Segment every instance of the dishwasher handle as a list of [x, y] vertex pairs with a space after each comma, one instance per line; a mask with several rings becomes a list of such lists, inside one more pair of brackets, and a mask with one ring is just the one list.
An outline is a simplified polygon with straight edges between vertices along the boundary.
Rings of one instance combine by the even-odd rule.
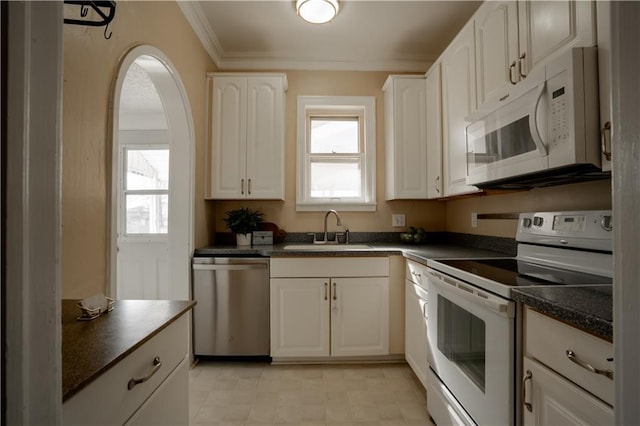
[[268, 269], [268, 263], [257, 263], [255, 264], [193, 264], [192, 266], [193, 270], [207, 270], [211, 271], [220, 270], [264, 270]]

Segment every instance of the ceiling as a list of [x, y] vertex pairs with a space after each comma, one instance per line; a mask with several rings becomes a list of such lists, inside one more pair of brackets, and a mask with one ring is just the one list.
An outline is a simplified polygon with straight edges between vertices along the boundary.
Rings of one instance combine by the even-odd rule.
[[220, 70], [281, 70], [285, 69], [322, 70], [395, 71], [425, 72], [480, 5], [481, 1], [402, 1], [340, 0], [340, 12], [334, 20], [326, 24], [315, 25], [307, 23], [296, 15], [294, 0], [232, 1], [209, 1], [179, 1], [179, 5], [209, 54]]

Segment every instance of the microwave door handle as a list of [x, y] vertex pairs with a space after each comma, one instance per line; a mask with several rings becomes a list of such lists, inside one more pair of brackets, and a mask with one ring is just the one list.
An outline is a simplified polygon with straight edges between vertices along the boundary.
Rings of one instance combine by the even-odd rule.
[[531, 112], [529, 116], [529, 124], [532, 137], [535, 144], [538, 150], [542, 156], [547, 156], [548, 152], [546, 147], [543, 142], [540, 135], [537, 119], [537, 113], [540, 103], [541, 98], [545, 88], [546, 82], [542, 82], [537, 88], [536, 99]]

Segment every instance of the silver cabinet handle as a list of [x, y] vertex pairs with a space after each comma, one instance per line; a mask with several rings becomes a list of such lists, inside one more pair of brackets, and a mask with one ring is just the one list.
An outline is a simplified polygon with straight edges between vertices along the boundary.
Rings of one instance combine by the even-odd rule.
[[241, 179], [241, 195], [244, 195], [244, 187], [245, 179]]
[[128, 390], [132, 389], [137, 385], [143, 383], [147, 381], [162, 367], [162, 363], [160, 359], [157, 355], [153, 361], [153, 367], [151, 371], [144, 377], [139, 379], [133, 378], [129, 380], [128, 385]]
[[333, 301], [337, 301], [337, 295], [336, 282], [333, 282], [333, 295], [332, 297]]
[[435, 188], [437, 193], [439, 194], [440, 192], [439, 186], [440, 176], [437, 176], [436, 181], [436, 188]]
[[611, 122], [607, 121], [604, 125], [601, 130], [601, 150], [607, 161], [611, 161], [611, 154], [612, 156], [610, 149], [607, 148], [607, 139], [606, 135], [611, 132]]
[[526, 382], [530, 380], [532, 380], [532, 373], [529, 369], [528, 371], [527, 369], [526, 374], [522, 380], [522, 389], [521, 391], [523, 404], [528, 411], [532, 413], [532, 404], [529, 402], [527, 402], [526, 395]]
[[517, 81], [514, 81], [512, 77], [513, 73], [514, 68], [515, 70], [516, 65], [516, 61], [513, 61], [509, 66], [508, 72], [509, 74], [509, 82], [513, 85], [517, 84]]
[[520, 78], [524, 79], [525, 78], [528, 76], [522, 72], [523, 66], [523, 62], [526, 57], [526, 52], [523, 52], [518, 59], [518, 71]]
[[325, 301], [328, 300], [328, 284], [326, 281], [324, 284], [324, 299]]
[[250, 177], [248, 180], [248, 194], [251, 195], [251, 184], [252, 180]]
[[595, 374], [603, 375], [613, 381], [613, 376], [614, 372], [609, 369], [606, 370], [598, 369], [587, 363], [579, 359], [575, 353], [571, 349], [566, 350], [566, 355], [569, 360], [583, 368]]

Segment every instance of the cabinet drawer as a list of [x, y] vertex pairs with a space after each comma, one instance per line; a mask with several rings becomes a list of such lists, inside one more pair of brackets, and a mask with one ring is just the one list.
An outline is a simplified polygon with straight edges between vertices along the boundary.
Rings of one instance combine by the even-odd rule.
[[320, 257], [315, 258], [272, 258], [270, 264], [270, 269], [271, 277], [365, 277], [369, 276], [374, 277], [383, 277], [389, 275], [389, 261], [388, 257], [340, 257], [336, 258]]
[[406, 278], [416, 284], [417, 284], [425, 289], [427, 288], [427, 268], [426, 266], [411, 260], [407, 260], [406, 273]]
[[525, 312], [525, 354], [529, 357], [537, 360], [613, 406], [614, 396], [614, 384], [613, 380], [603, 375], [594, 373], [572, 361], [567, 355], [567, 351], [573, 351], [577, 360], [602, 370], [614, 370], [614, 362], [607, 359], [613, 359], [614, 348], [612, 344], [608, 342], [527, 308]]
[[[63, 404], [63, 424], [91, 425], [118, 424], [124, 424], [186, 356], [188, 347], [188, 315], [183, 315], [163, 330], [105, 372], [88, 386]], [[159, 357], [162, 365], [146, 382], [138, 384], [129, 390], [128, 385], [131, 378], [141, 378], [149, 374], [153, 367], [153, 361], [155, 357]]]

